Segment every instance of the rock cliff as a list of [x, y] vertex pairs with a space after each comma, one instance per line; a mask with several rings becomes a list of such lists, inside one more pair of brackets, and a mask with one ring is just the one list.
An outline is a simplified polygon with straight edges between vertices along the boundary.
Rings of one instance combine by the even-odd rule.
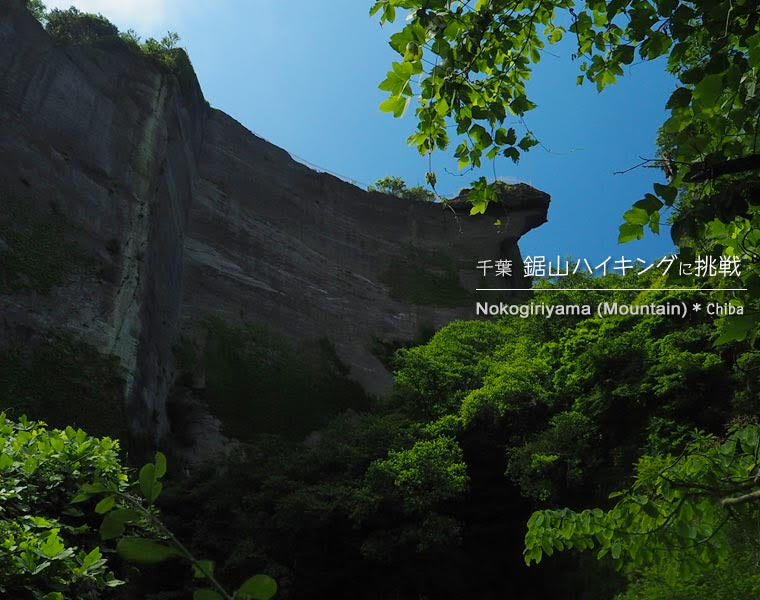
[[[191, 70], [178, 77], [120, 44], [57, 45], [18, 0], [3, 0], [0, 11], [0, 348], [14, 348], [16, 360], [29, 360], [29, 349], [65, 339], [71, 354], [80, 343], [116, 360], [124, 385], [115, 394], [123, 400], [129, 430], [152, 443], [172, 431], [166, 404], [176, 380], [176, 347], [181, 339], [203, 346], [203, 319], [211, 314], [233, 323], [257, 323], [293, 342], [328, 339], [350, 375], [372, 393], [387, 393], [392, 378], [373, 350], [373, 342], [411, 341], [422, 327], [437, 328], [452, 320], [474, 316], [474, 289], [480, 280], [475, 265], [480, 258], [512, 258], [521, 271], [517, 239], [546, 219], [549, 196], [527, 186], [511, 186], [488, 216], [470, 217], [462, 202], [448, 208], [370, 193], [295, 162], [286, 152], [259, 138], [224, 113], [208, 106]], [[197, 373], [195, 388], [203, 388], [203, 373]], [[0, 376], [8, 394], [10, 375]], [[6, 357], [0, 369], [15, 363]], [[497, 213], [504, 225], [493, 226]]]

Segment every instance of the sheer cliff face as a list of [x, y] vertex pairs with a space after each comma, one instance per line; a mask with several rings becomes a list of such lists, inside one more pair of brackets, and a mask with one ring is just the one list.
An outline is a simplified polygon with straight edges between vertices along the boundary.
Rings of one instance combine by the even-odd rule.
[[0, 260], [6, 271], [0, 275], [0, 344], [19, 343], [33, 345], [50, 333], [72, 335], [119, 359], [126, 375], [125, 400], [130, 429], [154, 439], [170, 431], [165, 404], [174, 382], [174, 346], [181, 337], [197, 336], [201, 319], [212, 313], [232, 322], [257, 322], [291, 340], [329, 339], [354, 378], [374, 393], [388, 392], [391, 377], [371, 350], [373, 340], [411, 341], [422, 327], [438, 327], [454, 319], [473, 317], [478, 259], [512, 257], [519, 264], [518, 238], [545, 219], [549, 196], [523, 185], [509, 191], [498, 216], [505, 225], [495, 228], [493, 215], [471, 219], [466, 212], [369, 193], [293, 161], [284, 151], [258, 138], [224, 113], [208, 107], [194, 78], [182, 81], [118, 44], [63, 47], [54, 43], [17, 0], [5, 0], [0, 7]]

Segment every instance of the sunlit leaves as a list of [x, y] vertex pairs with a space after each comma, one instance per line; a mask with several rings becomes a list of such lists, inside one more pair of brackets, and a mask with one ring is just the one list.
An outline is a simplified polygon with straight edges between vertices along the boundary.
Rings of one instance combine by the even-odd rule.
[[[396, 8], [410, 9], [407, 25], [391, 36], [390, 45], [402, 57], [379, 87], [390, 95], [381, 105], [382, 110], [401, 116], [409, 106], [405, 96], [415, 94], [421, 103], [417, 109], [418, 131], [407, 140], [423, 154], [447, 147], [447, 118], [452, 120], [458, 134], [468, 138], [457, 143], [456, 155], [460, 168], [479, 167], [484, 157], [490, 160], [503, 153], [516, 161], [524, 148], [515, 147], [517, 135], [513, 128], [501, 127], [509, 115], [523, 115], [536, 106], [527, 96], [525, 82], [530, 74], [529, 64], [538, 62], [544, 42], [538, 32], [539, 24], [545, 30], [549, 41], [555, 43], [561, 39], [564, 29], [551, 24], [551, 10], [541, 6], [494, 16], [490, 3], [478, 3], [465, 11], [460, 3], [433, 5], [412, 1], [385, 0], [372, 6], [371, 14], [381, 13], [381, 22], [394, 20]], [[412, 74], [419, 76], [418, 87], [410, 82]], [[397, 64], [416, 65], [400, 71]]]
[[[64, 598], [63, 593], [48, 593], [51, 587], [73, 595], [83, 594], [100, 596], [103, 590], [122, 584], [108, 570], [98, 547], [92, 547], [87, 527], [71, 526], [85, 514], [78, 508], [95, 494], [118, 489], [125, 478], [118, 460], [119, 443], [109, 438], [95, 439], [80, 431], [68, 426], [65, 431], [47, 429], [44, 423], [30, 421], [23, 417], [12, 423], [0, 412], [0, 565], [0, 590], [6, 597]], [[102, 513], [112, 509], [112, 496], [106, 496], [96, 507]], [[70, 502], [76, 495], [80, 500], [75, 507]], [[86, 483], [93, 479], [101, 480], [99, 484]]]
[[617, 504], [606, 513], [598, 509], [575, 512], [568, 509], [539, 511], [533, 514], [528, 524], [524, 555], [526, 563], [539, 562], [544, 554], [550, 555], [556, 550], [596, 550], [599, 558], [609, 553], [613, 560], [640, 568], [660, 567], [660, 574], [673, 580], [694, 575], [706, 567], [727, 560], [732, 548], [723, 535], [726, 531], [752, 524], [760, 514], [752, 490], [758, 490], [757, 477], [759, 470], [757, 455], [760, 444], [760, 428], [752, 425], [735, 428], [727, 439], [719, 444], [712, 437], [699, 435], [681, 457], [642, 457], [637, 466], [637, 479], [629, 490], [613, 494]]
[[402, 117], [409, 105], [410, 101], [409, 97], [394, 96], [383, 102], [380, 106], [380, 110], [386, 112], [390, 112], [396, 117]]
[[[734, 226], [744, 237], [731, 237], [716, 248], [730, 255], [742, 255], [751, 263], [742, 279], [749, 290], [758, 257], [754, 231], [760, 227], [756, 195], [722, 179], [691, 187], [687, 175], [695, 171], [709, 173], [713, 165], [756, 153], [760, 104], [756, 83], [760, 66], [760, 15], [751, 2], [682, 3], [675, 0], [588, 0], [580, 4], [559, 0], [527, 2], [514, 6], [488, 2], [427, 2], [423, 0], [381, 0], [373, 5], [371, 14], [380, 14], [381, 23], [395, 20], [397, 8], [408, 11], [407, 24], [389, 41], [401, 58], [380, 87], [390, 95], [381, 108], [399, 117], [406, 112], [411, 96], [419, 100], [417, 131], [407, 140], [424, 155], [448, 147], [450, 131], [459, 169], [478, 168], [502, 155], [515, 163], [538, 142], [527, 130], [519, 137], [515, 130], [525, 126], [521, 119], [536, 107], [526, 88], [533, 65], [540, 61], [543, 46], [561, 41], [567, 23], [576, 48], [571, 58], [580, 60], [577, 82], [590, 81], [600, 92], [623, 76], [625, 65], [667, 57], [667, 69], [681, 82], [665, 104], [670, 113], [661, 130], [667, 141], [653, 165], [662, 167], [667, 179], [625, 213], [618, 240], [622, 243], [642, 238], [646, 229], [659, 234], [662, 221], [670, 224], [671, 237], [683, 248], [703, 243], [704, 224], [717, 217]], [[496, 196], [487, 192], [482, 179], [471, 184], [471, 214], [483, 214]]]
[[462, 495], [468, 487], [469, 479], [461, 447], [455, 439], [445, 436], [438, 436], [433, 439], [417, 441], [411, 448], [389, 451], [387, 458], [375, 461], [369, 468], [365, 476], [365, 482], [368, 492], [377, 497], [385, 497], [403, 508], [406, 515], [427, 516], [441, 503]]

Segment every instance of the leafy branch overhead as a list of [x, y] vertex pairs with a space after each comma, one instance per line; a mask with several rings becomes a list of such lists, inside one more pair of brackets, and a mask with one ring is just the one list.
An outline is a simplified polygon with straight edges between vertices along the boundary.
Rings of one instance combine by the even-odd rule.
[[[666, 103], [670, 114], [658, 133], [659, 156], [653, 161], [668, 176], [624, 214], [618, 241], [625, 242], [642, 238], [646, 229], [659, 234], [662, 212], [669, 211], [673, 241], [685, 252], [696, 250], [743, 257], [750, 265], [741, 282], [756, 299], [760, 293], [758, 269], [760, 236], [758, 135], [760, 131], [760, 12], [751, 0], [716, 0], [709, 2], [673, 0], [589, 0], [579, 3], [568, 0], [376, 0], [369, 15], [378, 15], [381, 24], [395, 22], [399, 9], [408, 12], [405, 26], [390, 37], [390, 46], [400, 55], [379, 88], [389, 93], [381, 108], [399, 117], [413, 104], [418, 128], [407, 140], [425, 156], [456, 143], [453, 153], [462, 169], [481, 167], [483, 160], [503, 155], [516, 162], [538, 142], [527, 129], [523, 136], [517, 133], [522, 117], [536, 107], [525, 86], [546, 48], [570, 35], [574, 48], [570, 58], [578, 64], [577, 83], [592, 82], [600, 92], [623, 75], [625, 66], [664, 57], [667, 71], [677, 77], [678, 85]], [[493, 186], [482, 177], [469, 196], [474, 212], [483, 212], [493, 196], [488, 190]], [[456, 142], [450, 140], [450, 130], [456, 130]]]
[[609, 554], [620, 568], [630, 563], [641, 569], [653, 569], [666, 583], [674, 584], [734, 559], [740, 549], [751, 554], [756, 541], [744, 538], [737, 532], [756, 530], [760, 492], [756, 489], [759, 475], [760, 428], [756, 425], [733, 428], [727, 439], [721, 442], [710, 436], [699, 434], [680, 456], [644, 456], [638, 461], [636, 480], [629, 490], [613, 493], [616, 504], [607, 512], [597, 509], [575, 512], [568, 509], [537, 511], [530, 519], [525, 540], [525, 562], [529, 564], [555, 552], [572, 549], [596, 550], [599, 559]]
[[[448, 147], [447, 118], [455, 122], [457, 134], [466, 136], [455, 152], [462, 166], [479, 166], [484, 153], [491, 159], [501, 152], [516, 161], [537, 142], [529, 134], [518, 141], [515, 129], [503, 126], [512, 117], [520, 117], [537, 106], [527, 95], [526, 84], [546, 45], [557, 43], [570, 33], [578, 46], [572, 58], [579, 61], [578, 84], [588, 79], [601, 91], [624, 74], [623, 68], [638, 59], [651, 60], [667, 55], [668, 69], [683, 82], [667, 103], [675, 118], [665, 129], [683, 132], [682, 124], [704, 125], [726, 136], [715, 127], [745, 127], [751, 135], [756, 106], [753, 84], [760, 59], [758, 18], [752, 2], [691, 3], [674, 0], [652, 4], [643, 0], [588, 1], [578, 13], [576, 3], [565, 0], [514, 2], [506, 0], [380, 0], [370, 9], [370, 15], [380, 14], [380, 23], [395, 21], [397, 8], [409, 10], [408, 24], [390, 38], [390, 45], [401, 56], [379, 87], [390, 95], [380, 108], [400, 117], [416, 96], [418, 129], [408, 140], [423, 153]], [[690, 157], [688, 164], [702, 162], [708, 157], [704, 154]], [[718, 108], [728, 109], [720, 115], [711, 114]]]

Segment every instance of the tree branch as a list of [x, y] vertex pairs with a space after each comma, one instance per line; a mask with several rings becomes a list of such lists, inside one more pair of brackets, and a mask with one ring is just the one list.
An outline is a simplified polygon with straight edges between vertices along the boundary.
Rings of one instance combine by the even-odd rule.
[[742, 503], [754, 500], [760, 500], [760, 490], [756, 490], [756, 491], [743, 495], [736, 497], [728, 497], [721, 500], [721, 505], [728, 506]]
[[760, 170], [760, 153], [725, 161], [710, 165], [702, 164], [693, 168], [686, 176], [684, 180], [692, 183], [705, 181], [723, 175], [755, 170]]

